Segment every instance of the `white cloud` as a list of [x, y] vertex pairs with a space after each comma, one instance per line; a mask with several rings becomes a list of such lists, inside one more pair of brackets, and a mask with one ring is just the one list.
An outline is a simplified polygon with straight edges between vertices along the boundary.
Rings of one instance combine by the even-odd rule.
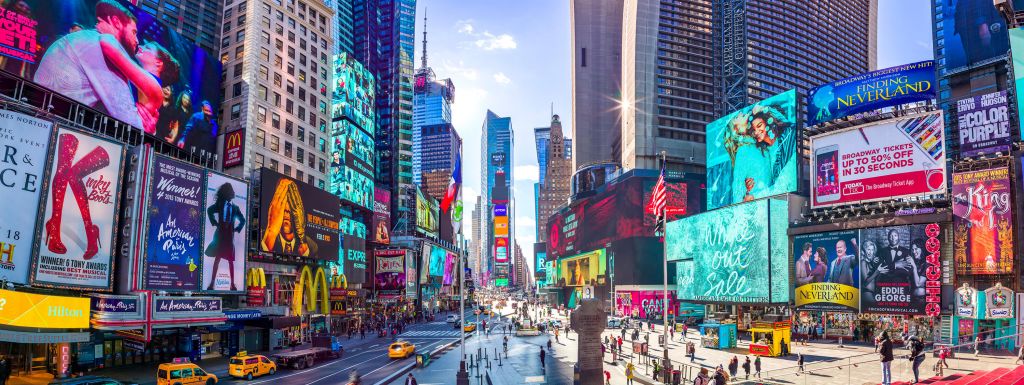
[[535, 165], [518, 165], [514, 167], [513, 174], [514, 181], [519, 182], [524, 181], [535, 182], [539, 181], [539, 166], [534, 164]]
[[512, 80], [502, 72], [498, 72], [493, 75], [494, 80], [499, 84], [501, 84], [505, 85], [509, 84], [513, 81]]
[[529, 216], [517, 216], [515, 220], [515, 224], [517, 228], [520, 227], [526, 227], [532, 229], [536, 224], [535, 219]]
[[446, 60], [442, 62], [442, 67], [446, 73], [450, 74], [453, 76], [460, 76], [470, 81], [477, 80], [479, 76], [478, 72], [475, 68], [467, 67], [461, 59], [456, 63]]
[[506, 34], [494, 35], [485, 31], [479, 36], [483, 37], [475, 41], [475, 45], [479, 48], [490, 51], [491, 50], [509, 50], [517, 48], [517, 43], [515, 39], [512, 35]]
[[474, 31], [473, 21], [471, 18], [466, 20], [460, 20], [456, 22], [457, 32], [462, 34], [473, 35]]

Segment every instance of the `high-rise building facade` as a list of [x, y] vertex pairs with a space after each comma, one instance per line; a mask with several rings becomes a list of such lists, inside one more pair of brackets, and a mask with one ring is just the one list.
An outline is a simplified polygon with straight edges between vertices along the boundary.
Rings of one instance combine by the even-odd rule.
[[[140, 0], [132, 2], [144, 10], [156, 16], [159, 21], [175, 30], [182, 35], [194, 39], [196, 44], [212, 53], [220, 52], [223, 47], [221, 41], [221, 30], [227, 36], [228, 31], [234, 31], [239, 23], [239, 16], [246, 12], [246, 3], [242, 1], [167, 0]], [[241, 17], [241, 24], [245, 23], [245, 17]]]
[[[551, 125], [543, 127], [537, 127], [534, 130], [539, 172], [539, 181], [534, 184], [534, 204], [535, 212], [534, 214], [537, 219], [535, 226], [538, 242], [542, 239], [541, 226], [545, 221], [541, 219], [540, 207], [541, 187], [545, 182], [547, 169], [548, 150], [551, 134]], [[564, 153], [569, 165], [571, 175], [572, 159], [572, 138], [564, 138]]]
[[421, 179], [418, 185], [428, 192], [431, 196], [441, 198], [445, 195], [456, 161], [461, 154], [462, 140], [458, 133], [450, 123], [443, 123], [434, 125], [427, 125], [419, 127], [420, 134], [419, 148], [421, 152]]
[[[458, 147], [453, 146], [458, 135], [452, 126], [452, 104], [454, 100], [454, 85], [450, 79], [437, 80], [433, 69], [427, 66], [424, 60], [414, 79], [413, 116], [413, 182], [423, 187], [423, 177], [425, 173], [433, 172], [439, 169], [452, 169]], [[430, 149], [444, 151], [441, 153], [432, 153]], [[424, 52], [427, 45], [424, 39]]]
[[481, 218], [482, 214], [482, 197], [478, 195], [474, 204], [470, 219], [471, 225], [470, 241], [467, 267], [472, 269], [474, 279], [477, 284], [480, 284], [481, 275], [480, 271], [482, 252], [481, 253], [482, 237], [482, 222]]
[[335, 33], [336, 52], [340, 53], [355, 54], [355, 43], [354, 39], [356, 31], [355, 20], [355, 7], [365, 8], [365, 4], [356, 4], [362, 2], [355, 0], [334, 0], [335, 15], [334, 22], [336, 24]]
[[572, 175], [571, 158], [566, 156], [565, 151], [566, 146], [559, 115], [553, 115], [549, 130], [549, 142], [547, 146], [543, 173], [546, 177], [539, 187], [537, 203], [538, 209], [536, 238], [538, 242], [545, 242], [547, 233], [547, 219], [559, 209], [568, 203], [570, 192], [570, 180]]
[[228, 55], [224, 63], [224, 95], [221, 110], [222, 131], [228, 133], [244, 129], [244, 162], [224, 171], [237, 176], [246, 176], [263, 166], [323, 189], [327, 189], [328, 157], [329, 86], [332, 82], [333, 68], [333, 10], [320, 1], [297, 1], [284, 3], [231, 0], [224, 5], [234, 10], [232, 17], [241, 18], [241, 23], [226, 24], [221, 52]]
[[[514, 238], [514, 226], [512, 219], [514, 215], [514, 202], [512, 191], [511, 176], [513, 161], [513, 146], [514, 138], [510, 117], [501, 117], [488, 109], [482, 126], [481, 145], [481, 155], [487, 167], [481, 167], [482, 203], [481, 227], [483, 260], [481, 268], [488, 282], [507, 282], [509, 276], [511, 245], [510, 240]], [[498, 228], [500, 223], [504, 224], [504, 231]], [[496, 219], [503, 215], [506, 219]]]
[[621, 54], [623, 11], [623, 0], [570, 0], [570, 17], [573, 55], [572, 60], [572, 110], [573, 164], [574, 171], [595, 163], [618, 162], [620, 155], [620, 120]]

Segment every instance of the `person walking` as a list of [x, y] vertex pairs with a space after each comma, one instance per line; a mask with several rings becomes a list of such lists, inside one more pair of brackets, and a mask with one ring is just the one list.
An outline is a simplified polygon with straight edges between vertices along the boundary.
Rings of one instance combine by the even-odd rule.
[[804, 372], [804, 355], [801, 353], [797, 353], [798, 374]]
[[[1023, 363], [1024, 363], [1024, 345], [1022, 345], [1019, 349], [1015, 363], [1016, 365], [1018, 362]], [[941, 362], [945, 363], [945, 359], [944, 357], [940, 352], [940, 356]], [[943, 350], [944, 354], [945, 350]]]
[[540, 348], [540, 354], [539, 352], [540, 357], [540, 361], [542, 366], [542, 369], [546, 368], [546, 362], [545, 357], [546, 359], [546, 354], [543, 348]]
[[973, 345], [974, 352], [974, 356], [977, 357], [980, 352], [981, 336], [980, 334], [975, 337]]
[[879, 356], [881, 364], [882, 374], [882, 385], [891, 385], [891, 363], [894, 359], [893, 352], [893, 345], [890, 339], [887, 331], [882, 333], [880, 342], [879, 343]]
[[780, 346], [781, 356], [785, 357], [789, 355], [789, 347], [784, 338], [780, 338]]
[[718, 368], [716, 371], [714, 378], [714, 385], [726, 385], [728, 380], [726, 377], [724, 369], [723, 370], [720, 364]]
[[411, 374], [413, 373], [409, 373], [404, 384], [407, 385], [417, 385], [417, 381], [413, 375]]
[[691, 342], [687, 342], [687, 352], [690, 357], [691, 361], [691, 363], [695, 361], [695, 349], [696, 351], [695, 345]]
[[761, 378], [761, 361], [760, 356], [756, 356], [754, 362], [755, 373], [757, 378]]
[[610, 373], [607, 369], [606, 371], [605, 369], [604, 374], [606, 381], [605, 380], [605, 385], [610, 385], [610, 378], [611, 374]]
[[738, 368], [739, 364], [737, 356], [734, 355], [730, 360], [728, 364], [728, 366], [730, 377], [735, 377], [738, 371]]
[[6, 356], [2, 356], [4, 357], [0, 357], [0, 385], [4, 385], [7, 384], [9, 378], [11, 373], [11, 360]]
[[915, 384], [919, 382], [919, 371], [920, 365], [925, 361], [924, 344], [916, 335], [910, 337], [910, 348], [911, 352], [909, 358], [912, 363], [912, 369], [914, 376], [914, 381], [911, 383]]
[[693, 385], [710, 385], [711, 380], [708, 374], [708, 369], [702, 367], [696, 378], [694, 378]]
[[744, 363], [742, 365], [745, 375], [745, 379], [749, 379], [750, 375], [751, 365], [751, 361], [748, 355], [747, 357], [746, 355]]
[[625, 372], [625, 374], [627, 378], [627, 385], [631, 385], [633, 384], [633, 380], [635, 373], [635, 367], [632, 362], [627, 365]]

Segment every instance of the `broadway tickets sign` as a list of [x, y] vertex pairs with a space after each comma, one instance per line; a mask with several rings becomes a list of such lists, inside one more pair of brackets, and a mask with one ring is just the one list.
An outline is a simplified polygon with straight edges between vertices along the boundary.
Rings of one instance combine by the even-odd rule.
[[3, 219], [0, 223], [0, 279], [20, 284], [27, 284], [29, 276], [35, 230], [39, 215], [40, 198], [43, 191], [44, 170], [53, 130], [52, 122], [10, 111], [0, 111], [0, 146], [5, 154], [0, 160], [0, 193], [4, 204]]
[[932, 99], [936, 97], [934, 62], [930, 60], [878, 70], [819, 86], [808, 91], [806, 126], [812, 126], [855, 114], [876, 110], [881, 108]]
[[1012, 201], [1008, 166], [990, 169], [954, 173], [952, 191], [953, 198], [954, 250], [956, 274], [1001, 274], [1012, 273], [1014, 257]]
[[821, 135], [811, 138], [811, 145], [813, 153], [811, 172], [811, 204], [814, 208], [919, 195], [945, 193], [947, 182], [945, 175], [946, 158], [942, 111], [888, 120]]
[[196, 290], [199, 284], [199, 270], [203, 216], [201, 212], [202, 204], [203, 174], [200, 168], [183, 162], [155, 155], [152, 165], [152, 179], [149, 192], [150, 204], [148, 211], [148, 230], [145, 270], [145, 287], [151, 290]]
[[793, 237], [793, 254], [795, 258], [795, 304], [799, 310], [828, 311], [858, 311], [860, 306], [860, 271], [858, 230], [801, 235]]
[[991, 153], [999, 151], [1008, 152], [1011, 141], [1009, 126], [1009, 120], [1006, 91], [999, 91], [993, 93], [957, 100], [957, 118], [960, 141], [960, 154], [964, 157], [968, 157], [983, 153]]

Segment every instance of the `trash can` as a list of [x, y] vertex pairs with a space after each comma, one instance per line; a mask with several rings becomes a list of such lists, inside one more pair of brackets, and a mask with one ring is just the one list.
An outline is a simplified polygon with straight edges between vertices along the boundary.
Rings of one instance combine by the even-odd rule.
[[672, 384], [675, 385], [680, 385], [681, 383], [681, 374], [680, 370], [672, 370]]
[[429, 364], [430, 358], [430, 354], [426, 353], [421, 353], [416, 355], [416, 365], [421, 368], [425, 367]]

